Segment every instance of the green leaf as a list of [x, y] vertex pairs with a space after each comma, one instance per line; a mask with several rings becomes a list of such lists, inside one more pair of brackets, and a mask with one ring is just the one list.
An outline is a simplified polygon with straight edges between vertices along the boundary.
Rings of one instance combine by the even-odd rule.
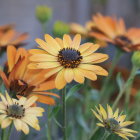
[[90, 131], [90, 130], [86, 122], [83, 114], [80, 108], [79, 108], [78, 112], [76, 116], [77, 121], [82, 128], [83, 128], [86, 133], [89, 133]]
[[68, 94], [67, 92], [66, 101], [67, 101], [69, 97], [70, 97], [75, 93], [80, 90], [83, 86], [83, 84], [79, 84], [74, 86], [69, 90]]
[[53, 117], [54, 116], [56, 116], [60, 109], [61, 108], [59, 104], [58, 106], [56, 106], [51, 110], [53, 111], [49, 114], [48, 118], [49, 116], [49, 119]]
[[117, 75], [117, 76], [116, 80], [119, 87], [120, 91], [123, 89], [124, 85], [124, 81], [122, 77], [120, 71]]
[[63, 128], [63, 126], [57, 121], [55, 117], [53, 119], [56, 124], [61, 128]]

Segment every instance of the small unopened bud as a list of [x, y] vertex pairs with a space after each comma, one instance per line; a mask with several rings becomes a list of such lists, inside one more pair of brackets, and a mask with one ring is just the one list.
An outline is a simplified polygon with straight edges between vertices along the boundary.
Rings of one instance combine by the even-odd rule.
[[134, 52], [132, 56], [132, 61], [133, 65], [134, 65], [139, 68], [140, 68], [140, 51], [136, 51], [138, 52]]
[[52, 15], [52, 9], [47, 6], [37, 6], [36, 9], [36, 17], [40, 23], [41, 22], [43, 24], [47, 22], [51, 19]]
[[61, 21], [56, 21], [53, 28], [53, 32], [54, 36], [59, 37], [63, 37], [64, 34], [68, 34], [70, 32], [70, 28], [69, 25]]

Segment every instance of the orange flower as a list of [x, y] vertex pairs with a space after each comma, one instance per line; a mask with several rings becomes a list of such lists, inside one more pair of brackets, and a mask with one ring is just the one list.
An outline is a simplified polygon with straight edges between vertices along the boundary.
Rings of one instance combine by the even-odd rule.
[[88, 38], [92, 39], [93, 42], [100, 45], [100, 47], [106, 47], [107, 45], [108, 44], [104, 41], [100, 41], [102, 40], [96, 39], [96, 38], [91, 36], [90, 34], [92, 30], [92, 26], [93, 28], [95, 26], [93, 22], [91, 21], [87, 21], [89, 22], [86, 22], [85, 26], [80, 25], [80, 24], [75, 23], [71, 23], [70, 26], [70, 33], [76, 35], [76, 34], [80, 34], [82, 37], [83, 38]]
[[134, 28], [126, 29], [125, 23], [124, 22], [122, 18], [118, 19], [107, 16], [103, 16], [100, 14], [96, 14], [98, 15], [93, 16], [93, 20], [94, 26], [92, 27], [92, 31], [89, 33], [91, 37], [94, 37], [100, 40], [108, 42], [113, 44], [122, 49], [123, 51], [128, 52], [134, 51], [136, 50], [140, 50], [140, 28]]
[[23, 41], [25, 41], [28, 37], [27, 33], [23, 33], [21, 34], [16, 31], [13, 29], [13, 25], [3, 25], [5, 26], [0, 26], [0, 52], [9, 45], [13, 45], [17, 47], [23, 45]]
[[0, 26], [0, 32], [4, 32], [8, 30], [13, 28], [15, 26], [12, 24], [8, 24]]
[[18, 97], [22, 96], [27, 97], [35, 95], [38, 96], [38, 100], [39, 102], [51, 105], [53, 105], [55, 104], [55, 100], [51, 97], [49, 96], [54, 96], [59, 97], [58, 95], [50, 92], [46, 92], [46, 90], [50, 90], [55, 88], [54, 80], [52, 77], [48, 79], [45, 78], [44, 74], [48, 73], [47, 72], [47, 70], [31, 70], [27, 68], [27, 66], [29, 63], [29, 53], [23, 48], [16, 49], [14, 46], [8, 46], [7, 50], [8, 62], [8, 67], [9, 73], [7, 74], [1, 71], [0, 70], [0, 75], [2, 78], [6, 87], [9, 91], [12, 97]]

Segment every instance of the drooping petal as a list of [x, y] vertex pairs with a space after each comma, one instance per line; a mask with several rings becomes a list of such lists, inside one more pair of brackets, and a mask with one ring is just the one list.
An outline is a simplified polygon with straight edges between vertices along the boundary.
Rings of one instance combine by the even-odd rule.
[[74, 74], [74, 80], [79, 83], [84, 83], [85, 78], [84, 77], [84, 76], [81, 71], [77, 68], [73, 70]]
[[7, 128], [12, 122], [12, 120], [8, 118], [6, 118], [2, 120], [1, 125], [2, 128]]
[[67, 82], [69, 83], [73, 80], [74, 76], [73, 70], [69, 68], [67, 69], [65, 69], [64, 73], [64, 77]]
[[64, 69], [62, 69], [57, 75], [55, 80], [55, 84], [57, 89], [61, 89], [66, 85], [66, 81], [64, 77]]
[[16, 119], [12, 122], [14, 122], [14, 125], [17, 131], [20, 131], [22, 128], [22, 121], [20, 119]]

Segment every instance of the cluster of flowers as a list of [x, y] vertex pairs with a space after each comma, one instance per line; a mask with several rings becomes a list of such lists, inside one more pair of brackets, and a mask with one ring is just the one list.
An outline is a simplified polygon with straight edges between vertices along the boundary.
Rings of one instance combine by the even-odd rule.
[[[85, 37], [89, 36], [97, 39], [104, 42], [104, 44], [109, 43], [107, 42], [114, 44], [121, 49], [126, 52], [136, 51], [140, 49], [140, 29], [133, 28], [126, 30], [124, 22], [122, 19], [118, 20], [110, 17], [99, 15], [94, 16], [92, 21], [88, 22], [85, 28], [79, 25], [74, 23], [71, 26], [71, 32], [76, 34], [72, 40], [70, 35], [65, 34], [62, 39], [58, 38], [54, 38], [47, 34], [45, 34], [45, 41], [40, 39], [35, 39], [39, 47], [36, 49], [27, 50], [23, 48], [15, 48], [20, 46], [27, 37], [27, 34], [22, 34], [15, 38], [15, 31], [12, 25], [8, 25], [0, 27], [0, 50], [2, 53], [2, 49], [7, 48], [7, 61], [4, 70], [0, 70], [0, 75], [3, 80], [8, 93], [6, 91], [6, 97], [2, 94], [0, 94], [1, 99], [0, 106], [0, 123], [2, 128], [7, 128], [13, 121], [15, 127], [18, 131], [22, 130], [25, 134], [29, 134], [29, 125], [37, 130], [40, 130], [38, 118], [43, 115], [44, 109], [40, 107], [38, 107], [37, 102], [44, 103], [50, 105], [54, 105], [55, 101], [52, 96], [59, 98], [59, 95], [48, 91], [56, 88], [59, 90], [64, 88], [67, 83], [71, 83], [73, 80], [79, 83], [84, 83], [86, 77], [87, 78], [93, 81], [97, 80], [97, 75], [108, 76], [108, 73], [103, 67], [96, 65], [108, 59], [108, 55], [101, 53], [96, 53], [100, 46], [96, 44], [88, 42], [88, 43], [81, 44], [81, 35]], [[121, 137], [127, 140], [127, 137], [134, 137], [133, 133], [138, 133], [135, 131], [125, 127], [135, 122], [125, 121], [126, 115], [119, 115], [119, 110], [117, 109], [113, 114], [112, 108], [107, 104], [107, 112], [100, 104], [96, 112], [92, 110], [94, 114], [99, 120], [102, 123], [97, 123], [97, 126], [104, 127], [108, 130], [117, 134]]]

